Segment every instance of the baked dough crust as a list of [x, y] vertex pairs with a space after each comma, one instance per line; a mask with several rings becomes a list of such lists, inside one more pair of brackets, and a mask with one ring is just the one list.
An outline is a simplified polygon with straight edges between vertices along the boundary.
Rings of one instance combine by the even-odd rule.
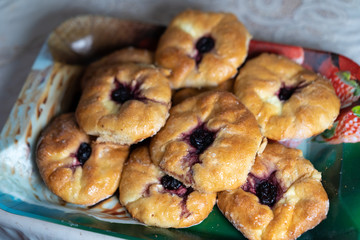
[[84, 75], [81, 80], [81, 89], [84, 89], [88, 82], [92, 79], [96, 79], [98, 75], [103, 75], [104, 68], [113, 67], [116, 65], [127, 63], [135, 63], [154, 64], [154, 53], [148, 50], [131, 47], [127, 47], [116, 51], [111, 53], [92, 63], [86, 68]]
[[231, 223], [249, 239], [253, 240], [282, 239], [295, 239], [303, 233], [319, 224], [326, 217], [329, 207], [329, 201], [326, 193], [321, 183], [321, 174], [312, 165], [308, 160], [304, 159], [300, 150], [287, 148], [278, 143], [269, 143], [262, 154], [257, 157], [254, 165], [251, 171], [252, 175], [258, 178], [265, 179], [275, 172], [275, 177], [279, 183], [284, 193], [278, 201], [272, 208], [259, 202], [259, 198], [255, 194], [245, 191], [241, 188], [229, 191], [224, 191], [218, 194], [218, 206], [220, 210]]
[[[241, 69], [239, 74], [236, 79], [234, 87], [234, 92], [248, 109], [254, 114], [266, 137], [275, 140], [304, 139], [318, 134], [329, 128], [333, 123], [339, 113], [340, 105], [340, 101], [336, 95], [332, 85], [329, 81], [318, 74], [304, 68], [291, 60], [281, 56], [273, 54], [264, 53], [258, 57], [248, 61]], [[284, 101], [280, 101], [277, 95], [282, 87], [298, 87], [288, 100]]]
[[[171, 92], [168, 80], [163, 74], [161, 69], [157, 68], [152, 65], [128, 63], [104, 69], [101, 75], [89, 82], [83, 92], [76, 110], [76, 118], [80, 126], [84, 129], [87, 134], [91, 135], [100, 136], [96, 141], [105, 142], [111, 142], [129, 145], [140, 141], [157, 133], [164, 124], [169, 115], [171, 96]], [[116, 88], [116, 84], [121, 84], [126, 85], [139, 95], [138, 98], [119, 103], [111, 99], [111, 94]]]
[[[41, 134], [37, 147], [36, 162], [43, 180], [50, 190], [65, 201], [76, 204], [87, 205], [92, 205], [102, 200], [111, 196], [117, 190], [120, 179], [123, 164], [127, 157], [129, 150], [128, 146], [92, 142], [87, 134], [81, 130], [77, 124], [73, 113], [69, 113], [58, 116], [49, 124]], [[90, 144], [92, 151], [89, 159], [83, 165], [76, 159], [76, 154], [81, 143], [86, 143]]]
[[217, 91], [223, 91], [232, 92], [233, 90], [233, 86], [235, 81], [234, 77], [230, 79], [225, 81], [221, 83], [217, 86], [215, 87], [195, 88], [183, 88], [176, 91], [172, 94], [172, 106], [176, 105], [186, 99], [190, 97], [195, 96], [201, 93], [208, 91], [216, 90]]
[[[251, 36], [243, 24], [239, 22], [235, 15], [228, 13], [223, 13], [203, 12], [196, 10], [186, 10], [175, 17], [169, 25], [167, 29], [160, 39], [155, 55], [155, 62], [159, 65], [165, 68], [171, 69], [172, 73], [169, 78], [172, 89], [177, 89], [183, 87], [194, 87], [215, 86], [237, 74], [237, 69], [244, 61], [246, 57], [249, 43]], [[211, 51], [204, 54], [201, 61], [197, 66], [195, 58], [198, 52], [195, 46], [197, 41], [204, 36], [211, 36], [215, 42], [215, 46]]]
[[[256, 153], [262, 140], [262, 135], [254, 117], [234, 95], [228, 92], [209, 91], [187, 99], [175, 106], [170, 111], [170, 116], [166, 124], [162, 129], [151, 141], [150, 147], [151, 157], [154, 163], [170, 175], [184, 183], [186, 186], [190, 186], [202, 192], [215, 192], [227, 189], [233, 189], [242, 185], [246, 180], [247, 175], [253, 165]], [[194, 151], [194, 147], [185, 139], [200, 126], [204, 126], [211, 131], [216, 132], [216, 137], [210, 146], [202, 153], [194, 156], [190, 154]], [[198, 157], [199, 161], [197, 163], [191, 162], [191, 157]]]
[[160, 179], [166, 174], [153, 164], [150, 158], [148, 146], [141, 146], [134, 150], [125, 164], [119, 188], [119, 198], [122, 205], [126, 207], [131, 216], [140, 221], [148, 225], [166, 228], [182, 228], [191, 226], [199, 223], [205, 219], [212, 210], [216, 200], [216, 193], [211, 193], [207, 194], [193, 191], [184, 197], [166, 191], [161, 183]]
[[113, 52], [112, 53], [89, 65], [89, 68], [97, 68], [107, 66], [114, 64], [129, 63], [138, 63], [153, 64], [154, 62], [154, 53], [148, 50], [131, 47], [127, 47]]

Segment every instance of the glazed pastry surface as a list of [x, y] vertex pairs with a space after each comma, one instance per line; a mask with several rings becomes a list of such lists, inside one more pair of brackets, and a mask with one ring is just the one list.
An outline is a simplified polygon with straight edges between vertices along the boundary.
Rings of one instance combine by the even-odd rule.
[[230, 222], [249, 239], [253, 240], [282, 239], [295, 239], [303, 233], [319, 224], [326, 217], [329, 207], [329, 201], [326, 192], [321, 183], [321, 175], [312, 165], [308, 160], [304, 159], [300, 150], [287, 148], [278, 143], [269, 143], [262, 154], [258, 156], [245, 184], [240, 188], [234, 190], [219, 192], [217, 205], [221, 211]]
[[67, 202], [84, 205], [92, 205], [114, 194], [118, 186], [124, 162], [128, 155], [129, 147], [120, 145], [99, 143], [90, 140], [89, 136], [85, 132], [81, 130], [77, 124], [73, 113], [68, 113], [55, 118], [47, 128], [42, 133], [39, 140], [36, 155], [36, 162], [40, 173], [45, 183], [51, 191]]
[[151, 157], [154, 163], [159, 166], [168, 174], [181, 181], [186, 185], [203, 192], [215, 192], [227, 189], [233, 189], [242, 185], [246, 180], [247, 175], [253, 165], [256, 154], [262, 140], [262, 136], [258, 125], [254, 117], [234, 95], [228, 92], [209, 91], [187, 99], [172, 108], [170, 112], [170, 116], [166, 124], [162, 129], [151, 141], [150, 147]]
[[140, 49], [132, 47], [126, 47], [128, 48], [123, 48], [105, 56], [87, 66], [85, 73], [81, 80], [81, 89], [84, 89], [88, 82], [92, 80], [92, 79], [96, 79], [98, 75], [102, 75], [103, 71], [107, 68], [112, 67], [126, 63], [135, 63], [154, 64], [154, 53], [148, 50], [144, 49]]
[[169, 111], [171, 104], [171, 92], [168, 81], [161, 69], [154, 67], [153, 65], [129, 63], [115, 66], [111, 68], [104, 69], [101, 75], [89, 82], [82, 94], [76, 110], [76, 118], [79, 124], [85, 131], [89, 135], [100, 136], [96, 141], [105, 142], [110, 142], [129, 145], [140, 141], [157, 133], [164, 124], [169, 115]]
[[340, 102], [330, 81], [317, 74], [286, 58], [279, 55], [264, 53], [258, 57], [250, 60], [241, 69], [239, 74], [236, 79], [234, 89], [235, 94], [255, 116], [265, 136], [274, 140], [303, 139], [319, 134], [331, 126], [339, 113], [340, 107]]
[[222, 82], [227, 80], [234, 76], [237, 72], [237, 68], [242, 64], [247, 55], [248, 47], [251, 36], [243, 24], [239, 22], [235, 15], [228, 13], [223, 13], [203, 12], [195, 10], [186, 10], [175, 17], [169, 25], [167, 29], [160, 39], [155, 55], [155, 62], [160, 66], [173, 70], [169, 78], [172, 89], [178, 89], [184, 87], [203, 87], [216, 86]]
[[205, 219], [212, 210], [216, 200], [216, 193], [211, 193], [207, 194], [199, 192], [190, 188], [186, 188], [182, 183], [177, 181], [163, 172], [156, 166], [152, 162], [150, 158], [149, 151], [147, 146], [141, 146], [133, 151], [125, 165], [119, 188], [120, 196], [119, 196], [121, 204], [126, 207], [131, 216], [140, 221], [150, 226], [155, 226], [167, 228], [182, 228], [191, 226], [199, 223]]

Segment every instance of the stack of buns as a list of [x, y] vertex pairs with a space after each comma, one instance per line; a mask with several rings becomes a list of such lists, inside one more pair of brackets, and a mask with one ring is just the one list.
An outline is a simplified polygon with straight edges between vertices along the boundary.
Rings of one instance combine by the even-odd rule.
[[119, 189], [119, 200], [133, 218], [150, 226], [182, 228], [198, 224], [208, 216], [216, 203], [225, 217], [249, 239], [295, 239], [325, 219], [329, 208], [329, 200], [321, 182], [321, 175], [303, 155], [300, 150], [288, 148], [281, 144], [287, 141], [310, 138], [329, 128], [339, 113], [340, 103], [330, 82], [323, 77], [282, 56], [265, 53], [251, 59], [246, 59], [251, 36], [242, 23], [232, 14], [186, 10], [173, 19], [161, 37], [155, 52], [131, 47], [119, 50], [89, 65], [81, 81], [82, 94], [75, 112], [63, 114], [55, 118], [43, 131], [38, 142], [36, 161], [42, 178], [50, 190], [67, 202], [85, 205], [92, 205], [111, 196]]

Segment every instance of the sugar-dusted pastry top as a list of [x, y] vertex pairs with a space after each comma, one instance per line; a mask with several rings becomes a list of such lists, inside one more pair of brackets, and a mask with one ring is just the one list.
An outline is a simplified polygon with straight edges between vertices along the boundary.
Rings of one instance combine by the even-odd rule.
[[151, 65], [128, 63], [104, 69], [101, 75], [100, 74], [94, 79], [88, 83], [84, 89], [76, 110], [76, 118], [80, 126], [84, 129], [87, 134], [91, 135], [100, 136], [96, 141], [105, 142], [112, 142], [122, 144], [132, 144], [140, 141], [157, 133], [164, 124], [169, 114], [168, 112], [171, 104], [171, 92], [168, 80], [164, 75], [162, 70]]
[[237, 69], [243, 62], [247, 55], [248, 46], [251, 36], [243, 24], [232, 13], [225, 13], [203, 12], [196, 10], [186, 10], [178, 15], [172, 20], [164, 34], [161, 37], [155, 55], [155, 62], [161, 66], [172, 70], [170, 77], [170, 84], [173, 89], [177, 89], [183, 87], [196, 87], [215, 86], [224, 81], [231, 78], [237, 73]]
[[249, 60], [241, 70], [235, 82], [234, 90], [235, 94], [255, 116], [266, 137], [275, 140], [304, 139], [320, 133], [331, 126], [333, 122], [339, 113], [340, 106], [340, 102], [334, 91], [332, 84], [321, 76], [284, 57], [278, 55], [263, 53], [259, 57]]
[[77, 124], [73, 113], [68, 113], [59, 116], [54, 119], [41, 134], [38, 144], [36, 154], [36, 162], [40, 173], [45, 183], [51, 191], [67, 202], [84, 205], [92, 205], [114, 194], [118, 187], [122, 170], [123, 164], [128, 155], [129, 147], [120, 145], [100, 143], [93, 142], [85, 132], [81, 130]]
[[191, 188], [187, 188], [180, 182], [162, 172], [159, 167], [155, 166], [150, 159], [149, 151], [147, 146], [142, 146], [135, 149], [131, 154], [129, 159], [125, 164], [119, 188], [119, 198], [122, 205], [126, 207], [131, 216], [147, 225], [168, 228], [182, 228], [191, 226], [202, 222], [211, 212], [216, 201], [216, 193], [201, 193]]
[[262, 154], [258, 156], [245, 184], [241, 187], [235, 190], [224, 191], [218, 194], [218, 206], [221, 211], [231, 223], [249, 239], [253, 240], [282, 239], [295, 239], [303, 233], [319, 224], [326, 217], [329, 207], [329, 201], [326, 193], [321, 183], [321, 175], [308, 160], [304, 159], [300, 150], [287, 148], [278, 143], [269, 143]]
[[203, 192], [215, 192], [227, 189], [233, 189], [238, 187], [246, 181], [246, 177], [252, 166], [258, 149], [262, 139], [259, 127], [254, 117], [234, 95], [228, 92], [209, 91], [187, 99], [172, 108], [170, 112], [170, 116], [166, 124], [157, 135], [152, 138], [150, 146], [151, 157], [154, 163], [159, 166], [168, 174], [181, 181], [186, 185]]

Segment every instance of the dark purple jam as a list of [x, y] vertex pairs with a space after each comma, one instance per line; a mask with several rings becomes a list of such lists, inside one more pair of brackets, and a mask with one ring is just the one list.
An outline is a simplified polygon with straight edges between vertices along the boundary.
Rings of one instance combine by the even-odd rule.
[[277, 180], [275, 176], [276, 171], [275, 173], [274, 171], [269, 177], [261, 179], [262, 178], [258, 178], [251, 174], [248, 175], [247, 181], [242, 187], [243, 191], [250, 192], [254, 194], [258, 197], [261, 204], [267, 205], [270, 207], [274, 206], [277, 201], [281, 198], [283, 194], [283, 190]]
[[164, 187], [165, 189], [170, 190], [176, 190], [182, 186], [183, 184], [179, 181], [172, 177], [168, 175], [166, 175], [161, 178], [161, 183]]
[[81, 164], [82, 165], [90, 158], [92, 151], [92, 150], [91, 146], [87, 143], [83, 142], [84, 143], [81, 143], [78, 150], [76, 154], [76, 157]]
[[186, 218], [190, 216], [191, 214], [191, 213], [187, 207], [187, 200], [190, 193], [194, 191], [193, 190], [192, 188], [188, 188], [188, 190], [186, 194], [184, 195], [182, 200], [180, 204], [181, 208], [181, 212], [180, 217]]
[[277, 94], [278, 97], [280, 101], [286, 101], [291, 98], [291, 96], [295, 93], [300, 91], [304, 88], [308, 86], [311, 83], [303, 81], [302, 81], [297, 84], [298, 85], [290, 86], [285, 86], [283, 83], [282, 86], [279, 90]]
[[265, 180], [265, 181], [260, 182], [256, 187], [256, 194], [260, 201], [260, 203], [265, 205], [272, 206], [275, 204], [277, 196], [277, 186], [272, 184], [271, 182]]
[[282, 88], [281, 86], [279, 93], [278, 92], [278, 97], [280, 101], [286, 101], [292, 96], [296, 89], [296, 87], [287, 87], [283, 86]]
[[199, 156], [200, 155], [196, 153], [196, 150], [190, 150], [186, 156], [184, 156], [181, 163], [184, 168], [189, 168], [189, 171], [185, 173], [182, 177], [185, 183], [190, 184], [192, 184], [194, 180], [193, 181], [193, 177], [192, 166], [198, 163], [201, 163]]
[[164, 188], [166, 192], [170, 192], [169, 193], [178, 195], [180, 197], [186, 197], [194, 190], [190, 187], [191, 188], [186, 188], [186, 186], [179, 181], [172, 177], [168, 175], [164, 175], [160, 180], [160, 181]]
[[207, 148], [211, 146], [215, 139], [217, 131], [213, 131], [206, 128], [205, 123], [201, 123], [196, 128], [184, 134], [182, 140], [191, 146], [189, 150], [187, 155], [182, 159], [182, 165], [185, 167], [190, 169], [183, 178], [185, 183], [190, 184], [193, 182], [192, 173], [191, 169], [193, 165], [197, 163], [201, 163], [200, 158], [200, 154], [202, 154]]
[[206, 53], [210, 51], [214, 48], [215, 44], [215, 42], [213, 38], [209, 36], [203, 37], [201, 37], [197, 42], [195, 46], [199, 53], [204, 54], [202, 53]]
[[140, 85], [138, 84], [133, 86], [124, 84], [115, 79], [115, 89], [112, 90], [111, 95], [111, 99], [116, 102], [122, 104], [127, 101], [136, 99], [137, 100], [141, 100], [142, 98], [140, 95], [140, 89], [139, 91]]
[[195, 129], [190, 135], [189, 139], [191, 146], [193, 146], [196, 150], [196, 154], [200, 154], [204, 152], [214, 141], [215, 137], [215, 132], [211, 131], [206, 128], [204, 124]]
[[121, 104], [129, 100], [130, 100], [134, 99], [134, 95], [129, 88], [121, 84], [119, 87], [112, 91], [111, 95], [111, 99], [116, 102], [121, 103]]
[[195, 57], [196, 64], [198, 65], [201, 61], [204, 53], [210, 52], [214, 47], [215, 45], [215, 40], [210, 36], [206, 36], [202, 37], [196, 42], [195, 47], [197, 50], [197, 54]]
[[199, 157], [199, 153], [198, 155], [195, 151], [191, 151], [184, 157], [183, 162], [183, 164], [190, 167], [197, 163], [200, 163]]

